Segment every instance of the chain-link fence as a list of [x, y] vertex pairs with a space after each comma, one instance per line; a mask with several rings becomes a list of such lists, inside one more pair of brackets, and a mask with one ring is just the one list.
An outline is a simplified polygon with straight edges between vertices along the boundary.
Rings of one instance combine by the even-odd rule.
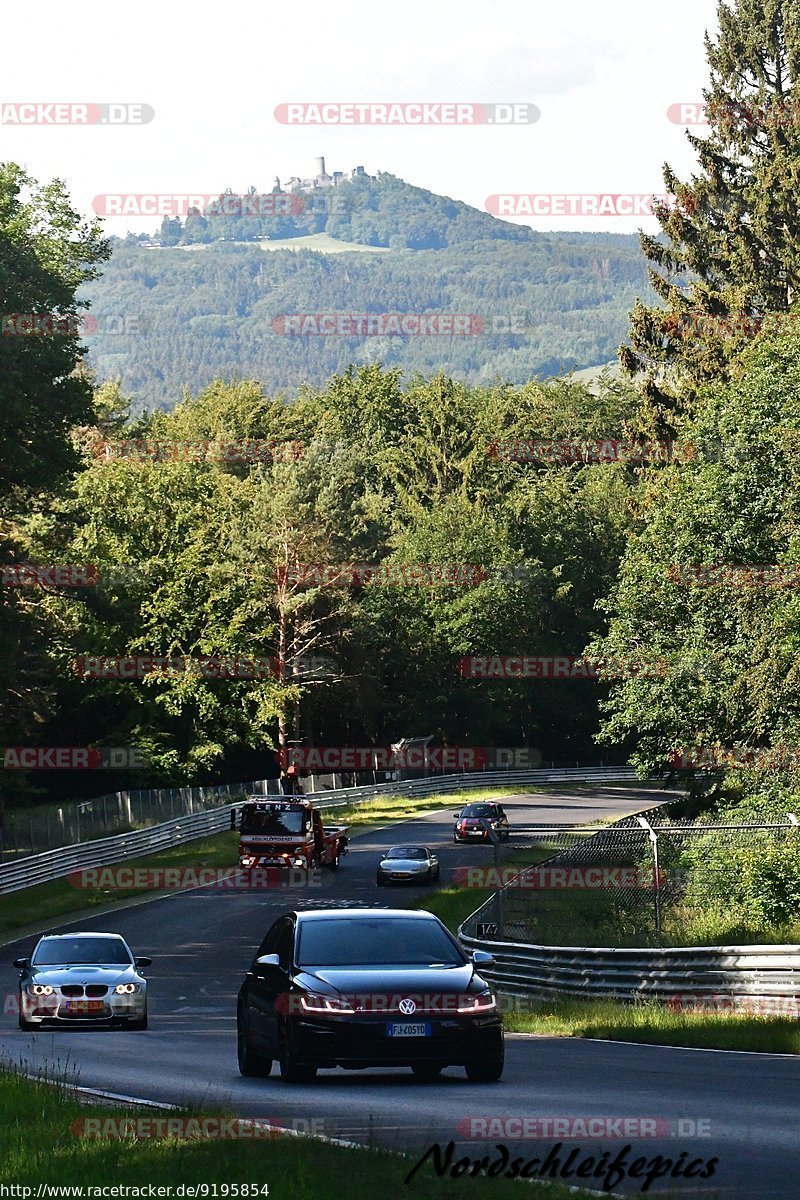
[[65, 805], [47, 805], [16, 814], [7, 812], [0, 828], [0, 863], [64, 846], [143, 828], [217, 807], [242, 794], [280, 794], [280, 781], [276, 779], [232, 784], [123, 791]]
[[[61, 805], [47, 804], [17, 812], [6, 810], [4, 818], [0, 814], [0, 862], [90, 840], [111, 836], [200, 812], [226, 802], [232, 797], [252, 794], [277, 795], [282, 793], [280, 778], [246, 782], [205, 786], [126, 790], [78, 802], [74, 801]], [[407, 777], [423, 779], [445, 777], [444, 768], [440, 771], [381, 771], [339, 772], [322, 774], [310, 773], [301, 782], [303, 793], [336, 792], [356, 786], [392, 782], [394, 777], [407, 782]], [[579, 770], [582, 764], [574, 762], [541, 763], [542, 768]], [[476, 777], [490, 774], [483, 770], [471, 773]], [[513, 773], [509, 762], [505, 769], [510, 779]]]
[[800, 825], [793, 813], [771, 814], [745, 822], [720, 819], [690, 821], [671, 817], [666, 807], [604, 827], [533, 828], [514, 830], [508, 843], [494, 841], [494, 865], [459, 868], [454, 875], [457, 885], [476, 890], [476, 903], [487, 888], [494, 892], [463, 925], [467, 936], [558, 946], [656, 946], [713, 943], [716, 932], [739, 935], [743, 942], [754, 940], [747, 931], [772, 930], [800, 919]]

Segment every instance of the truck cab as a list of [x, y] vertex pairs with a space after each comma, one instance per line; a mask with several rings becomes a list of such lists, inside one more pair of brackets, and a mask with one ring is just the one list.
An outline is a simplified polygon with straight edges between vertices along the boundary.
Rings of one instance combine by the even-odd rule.
[[346, 827], [325, 827], [320, 813], [310, 801], [295, 799], [270, 799], [250, 799], [239, 810], [233, 809], [231, 815], [231, 827], [240, 830], [239, 861], [242, 867], [280, 866], [290, 868], [306, 868], [324, 865], [338, 867], [340, 856], [347, 844]]

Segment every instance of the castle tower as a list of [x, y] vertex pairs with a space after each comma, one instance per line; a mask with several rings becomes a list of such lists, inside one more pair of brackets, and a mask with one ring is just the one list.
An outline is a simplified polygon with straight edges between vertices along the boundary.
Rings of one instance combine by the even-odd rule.
[[317, 167], [317, 177], [323, 177], [326, 175], [325, 166], [325, 161], [324, 157], [319, 157], [316, 159]]

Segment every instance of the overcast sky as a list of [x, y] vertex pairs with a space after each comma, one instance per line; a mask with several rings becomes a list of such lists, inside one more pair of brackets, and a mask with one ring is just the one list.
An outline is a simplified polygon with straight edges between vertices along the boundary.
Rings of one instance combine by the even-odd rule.
[[[0, 126], [0, 158], [21, 162], [37, 178], [63, 177], [80, 211], [90, 213], [94, 196], [106, 193], [212, 193], [221, 190], [271, 189], [274, 176], [313, 175], [315, 157], [324, 154], [328, 171], [363, 164], [369, 174], [381, 168], [418, 185], [481, 208], [494, 193], [662, 193], [661, 165], [666, 159], [685, 177], [695, 164], [681, 126], [666, 117], [670, 104], [700, 100], [707, 77], [702, 35], [715, 29], [715, 0], [673, 0], [666, 6], [647, 0], [568, 0], [546, 4], [538, 0], [407, 0], [402, 5], [316, 0], [289, 3], [177, 4], [141, 0], [135, 5], [66, 6], [62, 0], [39, 0], [34, 11], [22, 5], [5, 5], [0, 53], [0, 102], [139, 102], [153, 107], [155, 118], [144, 126]], [[420, 101], [532, 102], [542, 111], [537, 123], [507, 127], [302, 127], [277, 123], [274, 107], [293, 101]], [[653, 218], [595, 217], [527, 218], [533, 228], [631, 231], [641, 225], [655, 229]], [[116, 218], [105, 223], [109, 233], [155, 229], [159, 221]]]

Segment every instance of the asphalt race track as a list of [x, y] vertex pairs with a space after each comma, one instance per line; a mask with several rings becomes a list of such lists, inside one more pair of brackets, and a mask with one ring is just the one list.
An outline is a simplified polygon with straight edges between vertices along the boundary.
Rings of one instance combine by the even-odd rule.
[[[544, 1157], [560, 1139], [550, 1136], [521, 1140], [518, 1126], [496, 1126], [490, 1139], [468, 1136], [475, 1119], [494, 1117], [643, 1118], [658, 1121], [658, 1137], [603, 1136], [562, 1142], [561, 1163], [575, 1147], [583, 1155], [615, 1154], [630, 1141], [630, 1156], [719, 1159], [713, 1179], [656, 1180], [647, 1194], [787, 1200], [800, 1196], [800, 1062], [791, 1057], [686, 1050], [605, 1042], [511, 1035], [506, 1040], [506, 1071], [500, 1084], [468, 1084], [462, 1070], [450, 1067], [435, 1083], [421, 1082], [408, 1071], [324, 1071], [309, 1085], [284, 1085], [278, 1077], [249, 1081], [238, 1074], [235, 1047], [235, 995], [261, 937], [280, 911], [299, 906], [393, 904], [426, 889], [376, 888], [374, 878], [379, 849], [396, 843], [418, 841], [439, 847], [444, 885], [453, 867], [493, 861], [491, 848], [453, 845], [450, 810], [356, 837], [338, 875], [325, 871], [323, 887], [240, 892], [205, 888], [177, 894], [98, 917], [84, 916], [70, 928], [122, 932], [136, 954], [150, 955], [150, 1029], [143, 1033], [79, 1030], [20, 1032], [6, 1003], [0, 1040], [4, 1059], [76, 1078], [86, 1086], [174, 1104], [190, 1102], [194, 1110], [220, 1105], [237, 1114], [348, 1140], [422, 1152], [434, 1142], [456, 1141], [456, 1157], [493, 1155], [496, 1142], [504, 1142], [513, 1155]], [[631, 788], [596, 788], [504, 800], [513, 825], [582, 823], [604, 816], [618, 816], [654, 804], [660, 794]], [[0, 976], [4, 997], [16, 994], [17, 973], [10, 961], [32, 950], [34, 937], [3, 946]], [[613, 1190], [639, 1194], [640, 1183], [633, 1180]]]

